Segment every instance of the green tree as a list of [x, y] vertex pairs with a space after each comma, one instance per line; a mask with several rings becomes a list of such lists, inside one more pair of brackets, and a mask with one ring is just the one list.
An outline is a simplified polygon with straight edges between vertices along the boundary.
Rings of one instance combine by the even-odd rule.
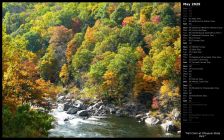
[[124, 8], [119, 6], [120, 7], [116, 7], [118, 8], [110, 15], [110, 19], [115, 21], [118, 25], [121, 25], [122, 22], [125, 17], [129, 15], [128, 14]]
[[24, 36], [26, 39], [27, 40], [28, 40], [27, 50], [34, 52], [36, 52], [42, 49], [43, 47], [44, 49], [46, 44], [42, 43], [43, 41], [39, 33], [31, 31], [26, 33], [25, 32]]
[[132, 26], [126, 25], [128, 26], [123, 27], [120, 32], [120, 42], [123, 43], [128, 43], [132, 45], [130, 46], [137, 47], [138, 43], [140, 43], [140, 42], [142, 38], [141, 34], [140, 30], [141, 31], [139, 27], [137, 26]]

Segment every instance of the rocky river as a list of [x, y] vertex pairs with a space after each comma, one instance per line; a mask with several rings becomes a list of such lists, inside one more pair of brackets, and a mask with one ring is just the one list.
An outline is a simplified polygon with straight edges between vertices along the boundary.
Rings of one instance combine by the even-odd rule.
[[60, 95], [57, 97], [57, 101], [53, 106], [49, 113], [55, 117], [54, 128], [49, 130], [49, 137], [96, 137], [151, 137], [179, 137], [179, 134], [172, 132], [176, 131], [171, 121], [166, 120], [166, 123], [161, 123], [161, 121], [155, 117], [150, 117], [147, 110], [143, 105], [130, 103], [122, 107], [118, 107], [111, 104], [104, 103], [103, 101], [97, 101], [87, 105], [81, 100], [75, 100], [71, 98], [69, 94], [67, 95]]

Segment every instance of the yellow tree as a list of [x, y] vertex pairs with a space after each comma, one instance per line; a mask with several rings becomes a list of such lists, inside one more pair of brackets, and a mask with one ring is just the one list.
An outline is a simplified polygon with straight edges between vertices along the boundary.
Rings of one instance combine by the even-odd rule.
[[63, 84], [66, 85], [68, 81], [69, 77], [68, 68], [67, 64], [64, 64], [61, 69], [60, 74], [59, 72], [59, 76]]

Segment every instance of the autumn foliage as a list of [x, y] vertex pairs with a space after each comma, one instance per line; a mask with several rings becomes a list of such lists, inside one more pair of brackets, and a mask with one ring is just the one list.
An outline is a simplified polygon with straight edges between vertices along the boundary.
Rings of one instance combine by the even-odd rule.
[[181, 30], [180, 25], [181, 3], [122, 3], [52, 3], [48, 3], [25, 3], [27, 5], [15, 3], [5, 3], [3, 7], [2, 22], [3, 20], [2, 33], [2, 42], [3, 90], [2, 95], [4, 104], [15, 108], [19, 105], [28, 103], [32, 104], [39, 103], [49, 98], [54, 98], [55, 94], [59, 93], [61, 85], [65, 88], [76, 87], [75, 91], [80, 97], [87, 97], [91, 99], [103, 99], [121, 105], [129, 100], [142, 103], [138, 98], [145, 94], [150, 95], [149, 104], [148, 108], [158, 110], [168, 107], [172, 108], [180, 105], [181, 56]]

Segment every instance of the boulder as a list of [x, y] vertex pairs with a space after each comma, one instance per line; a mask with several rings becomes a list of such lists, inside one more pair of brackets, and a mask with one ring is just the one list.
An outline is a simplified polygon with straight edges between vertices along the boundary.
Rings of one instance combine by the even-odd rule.
[[87, 108], [82, 104], [76, 104], [74, 105], [77, 109], [78, 108], [81, 110], [83, 110]]
[[115, 114], [116, 112], [115, 108], [109, 108], [110, 115], [111, 114]]
[[134, 117], [137, 119], [139, 119], [143, 117], [144, 116], [146, 115], [142, 114], [138, 114]]
[[60, 112], [62, 112], [64, 108], [64, 104], [58, 104], [57, 110]]
[[92, 106], [93, 108], [94, 109], [99, 108], [102, 104], [103, 106], [103, 102], [101, 101], [100, 101], [96, 103]]
[[74, 105], [75, 107], [80, 109], [81, 110], [85, 110], [86, 108], [86, 107], [82, 101], [78, 100], [76, 100], [75, 102], [74, 100]]
[[68, 99], [72, 99], [73, 98], [73, 94], [69, 93], [66, 95], [65, 94], [65, 98]]
[[64, 96], [61, 96], [57, 98], [57, 102], [63, 102], [65, 98]]
[[73, 103], [76, 104], [83, 104], [83, 102], [79, 100], [77, 100]]
[[174, 109], [173, 109], [171, 113], [172, 117], [172, 119], [176, 120], [180, 119], [180, 110], [179, 112], [177, 108], [176, 108]]
[[171, 132], [175, 131], [175, 127], [173, 121], [167, 120], [166, 121], [166, 122], [162, 124], [161, 125], [162, 129], [166, 132]]
[[68, 102], [64, 104], [64, 106], [63, 110], [66, 111], [73, 106], [72, 105], [70, 102]]
[[67, 114], [75, 114], [80, 110], [78, 108], [72, 107], [73, 108], [69, 108], [67, 112]]
[[151, 125], [156, 125], [160, 122], [159, 119], [158, 119], [154, 117], [149, 117], [151, 118], [146, 118], [145, 121], [146, 124]]
[[116, 116], [121, 116], [122, 112], [121, 108], [120, 110], [119, 108], [116, 112]]
[[88, 116], [88, 111], [86, 110], [81, 110], [76, 113], [80, 116]]
[[105, 108], [105, 106], [103, 105], [101, 105], [98, 110], [101, 111], [99, 110], [104, 110]]
[[90, 106], [85, 110], [90, 111], [93, 109], [93, 106]]

